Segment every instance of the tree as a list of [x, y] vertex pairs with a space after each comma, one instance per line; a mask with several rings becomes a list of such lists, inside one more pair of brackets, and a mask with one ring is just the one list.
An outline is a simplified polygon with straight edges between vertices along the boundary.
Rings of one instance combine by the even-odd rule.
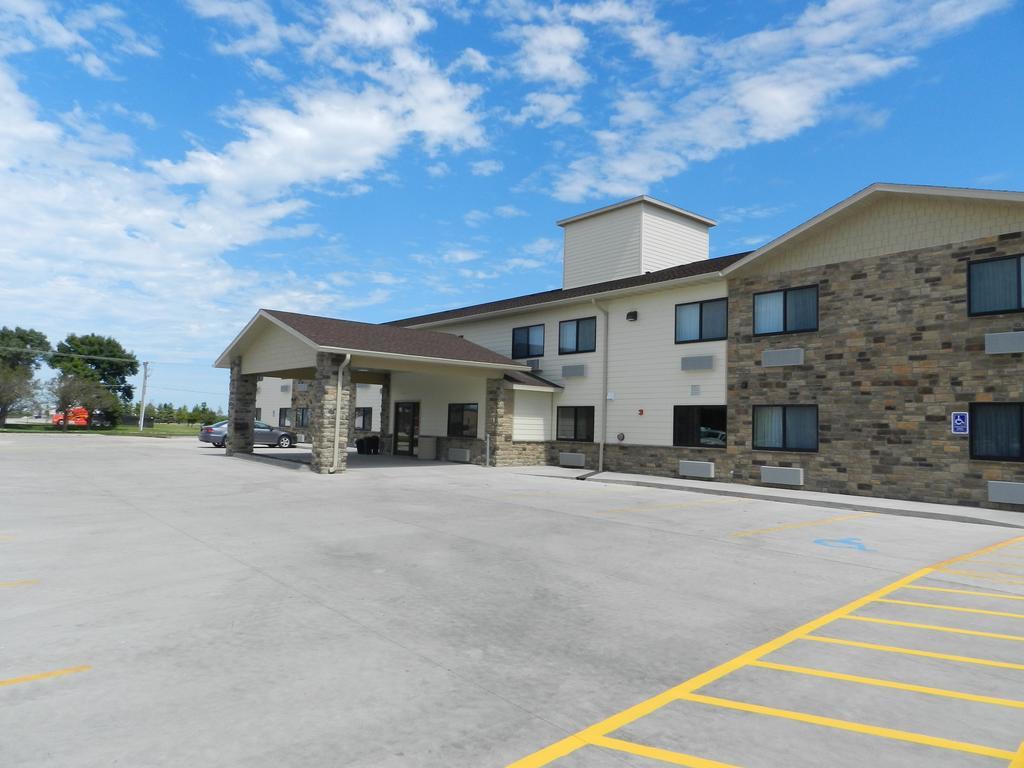
[[47, 382], [47, 390], [54, 403], [56, 410], [64, 414], [63, 429], [66, 433], [70, 420], [68, 416], [73, 407], [85, 407], [90, 413], [90, 424], [93, 410], [107, 410], [117, 403], [117, 398], [103, 384], [88, 376], [82, 376], [72, 373], [63, 373]]
[[68, 354], [89, 356], [83, 357], [55, 356], [51, 365], [64, 373], [92, 379], [106, 385], [107, 391], [113, 394], [126, 404], [131, 402], [134, 391], [133, 386], [128, 383], [128, 378], [138, 373], [139, 365], [137, 358], [112, 337], [106, 337], [95, 334], [77, 335], [71, 334], [57, 345], [57, 352]]
[[175, 409], [175, 423], [182, 424], [189, 423], [190, 415], [189, 409], [183, 405]]
[[36, 386], [32, 374], [32, 368], [19, 367], [15, 368], [0, 364], [0, 427], [5, 426], [8, 415], [11, 410], [30, 401], [35, 391]]
[[156, 421], [163, 423], [170, 423], [174, 421], [175, 415], [175, 408], [171, 402], [158, 404], [156, 411]]
[[9, 413], [14, 406], [31, 397], [35, 389], [33, 378], [34, 371], [39, 368], [42, 356], [39, 351], [50, 351], [50, 344], [45, 334], [37, 330], [18, 327], [12, 329], [5, 326], [0, 329], [0, 426], [4, 426]]

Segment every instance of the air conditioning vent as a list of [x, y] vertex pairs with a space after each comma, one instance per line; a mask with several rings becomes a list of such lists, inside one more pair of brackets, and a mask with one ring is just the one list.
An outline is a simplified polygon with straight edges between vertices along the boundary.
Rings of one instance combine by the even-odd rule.
[[532, 359], [530, 360], [526, 360], [526, 365], [528, 365], [533, 372], [541, 372], [541, 361], [538, 359]]

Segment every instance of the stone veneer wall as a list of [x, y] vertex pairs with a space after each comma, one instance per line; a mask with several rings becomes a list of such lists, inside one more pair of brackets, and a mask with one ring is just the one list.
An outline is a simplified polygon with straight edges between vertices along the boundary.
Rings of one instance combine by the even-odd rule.
[[[1021, 510], [1017, 507], [987, 502], [987, 480], [1024, 482], [1024, 463], [970, 460], [968, 438], [950, 435], [950, 412], [968, 409], [970, 402], [1024, 401], [1024, 354], [987, 355], [984, 351], [984, 334], [1024, 329], [1022, 313], [967, 317], [967, 264], [972, 261], [1024, 252], [1022, 233], [1012, 233], [960, 243], [776, 274], [750, 274], [729, 279], [728, 449], [735, 482], [758, 483], [762, 464], [801, 467], [806, 471], [804, 489]], [[752, 451], [752, 406], [756, 404], [817, 404], [819, 408], [819, 452]], [[753, 293], [818, 283], [819, 287], [819, 331], [755, 338], [752, 333]], [[803, 366], [763, 368], [760, 363], [764, 349], [803, 348]]]
[[480, 438], [445, 436], [437, 436], [437, 460], [448, 461], [448, 448], [470, 449], [470, 464], [485, 465], [486, 441]]
[[255, 415], [257, 384], [257, 376], [252, 374], [242, 374], [242, 357], [236, 357], [231, 360], [230, 369], [228, 415], [228, 427], [226, 445], [226, 455], [240, 453], [252, 454], [253, 450], [253, 424]]
[[[323, 474], [328, 472], [334, 459], [334, 433], [336, 410], [340, 405], [338, 459], [338, 471], [344, 471], [347, 461], [349, 399], [354, 390], [351, 381], [350, 368], [346, 367], [339, 383], [338, 370], [346, 356], [318, 352], [316, 358], [316, 376], [311, 389], [313, 393], [310, 418], [313, 436], [311, 470]], [[339, 399], [338, 386], [341, 390]]]

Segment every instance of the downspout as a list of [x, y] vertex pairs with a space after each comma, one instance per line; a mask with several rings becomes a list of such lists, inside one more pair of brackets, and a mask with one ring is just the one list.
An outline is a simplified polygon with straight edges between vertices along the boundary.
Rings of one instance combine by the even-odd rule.
[[609, 312], [593, 298], [592, 303], [603, 315], [602, 371], [601, 421], [601, 429], [599, 443], [598, 472], [604, 472], [604, 457], [607, 428], [608, 400], [608, 366], [609, 344]]
[[333, 453], [333, 459], [332, 464], [328, 471], [328, 474], [335, 474], [338, 468], [339, 458], [339, 448], [341, 413], [341, 401], [343, 373], [349, 365], [351, 361], [351, 355], [346, 355], [344, 360], [339, 364], [337, 376], [335, 414]]

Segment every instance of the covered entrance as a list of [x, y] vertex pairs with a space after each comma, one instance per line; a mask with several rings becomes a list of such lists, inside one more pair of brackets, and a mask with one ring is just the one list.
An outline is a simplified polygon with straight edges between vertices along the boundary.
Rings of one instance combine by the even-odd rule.
[[[530, 377], [528, 367], [460, 337], [446, 333], [364, 323], [272, 310], [260, 310], [214, 363], [231, 371], [226, 452], [230, 455], [253, 452], [257, 376], [261, 375], [312, 381], [308, 431], [312, 445], [311, 470], [328, 474], [346, 469], [349, 444], [353, 442], [355, 418], [355, 386], [361, 383], [381, 385], [380, 447], [383, 454], [418, 456], [421, 439], [431, 434], [436, 444], [446, 440], [444, 458], [456, 450], [461, 460], [485, 463], [486, 447], [511, 442], [510, 398], [505, 388], [506, 377]], [[453, 438], [448, 427], [450, 402], [469, 412], [475, 405], [481, 419]]]

